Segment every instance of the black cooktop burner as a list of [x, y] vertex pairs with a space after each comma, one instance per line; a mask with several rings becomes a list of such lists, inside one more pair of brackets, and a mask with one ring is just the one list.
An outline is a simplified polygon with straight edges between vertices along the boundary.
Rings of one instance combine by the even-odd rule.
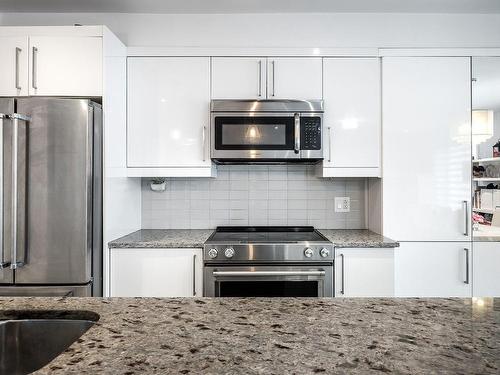
[[274, 243], [286, 243], [301, 242], [305, 241], [310, 242], [314, 242], [329, 241], [312, 227], [308, 226], [300, 227], [243, 227], [237, 226], [239, 227], [217, 227], [215, 232], [211, 236], [208, 241], [213, 242], [227, 242], [250, 243], [269, 242]]

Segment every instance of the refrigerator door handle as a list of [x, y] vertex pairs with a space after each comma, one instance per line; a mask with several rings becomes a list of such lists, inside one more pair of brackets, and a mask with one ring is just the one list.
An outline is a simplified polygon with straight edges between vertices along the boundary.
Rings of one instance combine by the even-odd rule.
[[24, 115], [15, 113], [8, 116], [12, 121], [12, 183], [11, 190], [12, 198], [11, 221], [11, 236], [12, 246], [11, 255], [12, 262], [9, 267], [14, 270], [24, 265], [25, 261], [18, 261], [17, 252], [17, 226], [18, 208], [17, 206], [18, 184], [18, 129], [20, 120], [27, 122], [31, 121], [31, 117]]
[[[3, 213], [3, 153], [3, 132], [4, 120], [8, 116], [0, 112], [0, 213]], [[3, 268], [10, 267], [11, 262], [7, 261], [6, 262], [3, 238], [3, 216], [4, 215], [0, 214], [0, 245], [1, 249], [0, 266], [0, 273], [3, 272]]]

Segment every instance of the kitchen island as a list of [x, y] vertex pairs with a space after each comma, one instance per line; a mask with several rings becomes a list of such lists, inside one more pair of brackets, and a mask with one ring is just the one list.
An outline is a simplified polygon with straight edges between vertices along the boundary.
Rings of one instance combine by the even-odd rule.
[[15, 318], [20, 310], [46, 310], [40, 315], [57, 316], [56, 310], [87, 310], [100, 314], [100, 320], [76, 342], [52, 362], [38, 372], [42, 374], [102, 374], [176, 373], [187, 374], [201, 374], [368, 373], [389, 372], [418, 374], [441, 373], [469, 373], [498, 374], [500, 370], [500, 299], [473, 300], [467, 299], [316, 299], [295, 298], [251, 299], [180, 298], [176, 299], [140, 298], [0, 298], [0, 320]]

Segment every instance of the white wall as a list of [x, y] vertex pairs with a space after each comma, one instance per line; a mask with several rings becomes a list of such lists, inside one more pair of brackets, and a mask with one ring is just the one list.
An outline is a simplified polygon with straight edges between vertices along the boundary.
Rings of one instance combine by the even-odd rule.
[[354, 14], [350, 13], [324, 14], [196, 14], [186, 15], [87, 13], [0, 13], [0, 25], [71, 25], [75, 23], [88, 24], [106, 24], [128, 46], [185, 46], [254, 47], [500, 47], [500, 14]]

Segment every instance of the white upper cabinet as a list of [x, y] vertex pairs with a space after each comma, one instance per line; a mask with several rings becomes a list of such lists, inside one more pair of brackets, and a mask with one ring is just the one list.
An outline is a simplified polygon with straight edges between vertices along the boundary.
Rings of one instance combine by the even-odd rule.
[[[210, 170], [211, 164], [208, 147], [209, 133], [210, 73], [210, 62], [208, 57], [135, 57], [128, 59], [128, 106], [127, 159], [129, 168], [155, 168], [153, 175], [166, 176], [170, 174], [157, 168], [182, 168], [201, 167]], [[146, 171], [138, 174], [148, 176]]]
[[0, 96], [28, 96], [28, 36], [6, 36], [0, 38]]
[[394, 297], [394, 248], [335, 248], [335, 297]]
[[471, 297], [472, 290], [471, 285], [472, 266], [471, 265], [471, 242], [409, 242], [400, 244], [400, 248], [395, 251], [395, 275], [396, 297]]
[[256, 57], [214, 57], [212, 60], [212, 99], [266, 99], [266, 58]]
[[323, 133], [324, 157], [322, 173], [322, 177], [381, 177], [380, 163], [381, 159], [381, 130], [380, 69], [380, 60], [376, 58], [325, 58], [323, 62], [323, 93], [325, 107]]
[[302, 100], [323, 99], [322, 84], [322, 58], [291, 58], [285, 57], [281, 58], [268, 57], [267, 92], [268, 99], [298, 99]]
[[102, 37], [40, 36], [30, 36], [29, 41], [29, 96], [79, 96], [96, 97], [102, 95], [102, 53]]
[[470, 239], [471, 162], [471, 82], [469, 57], [390, 57], [383, 60], [383, 217], [384, 235], [399, 241], [462, 241]]
[[475, 241], [473, 244], [473, 296], [480, 297], [500, 297], [500, 242], [486, 242]]

